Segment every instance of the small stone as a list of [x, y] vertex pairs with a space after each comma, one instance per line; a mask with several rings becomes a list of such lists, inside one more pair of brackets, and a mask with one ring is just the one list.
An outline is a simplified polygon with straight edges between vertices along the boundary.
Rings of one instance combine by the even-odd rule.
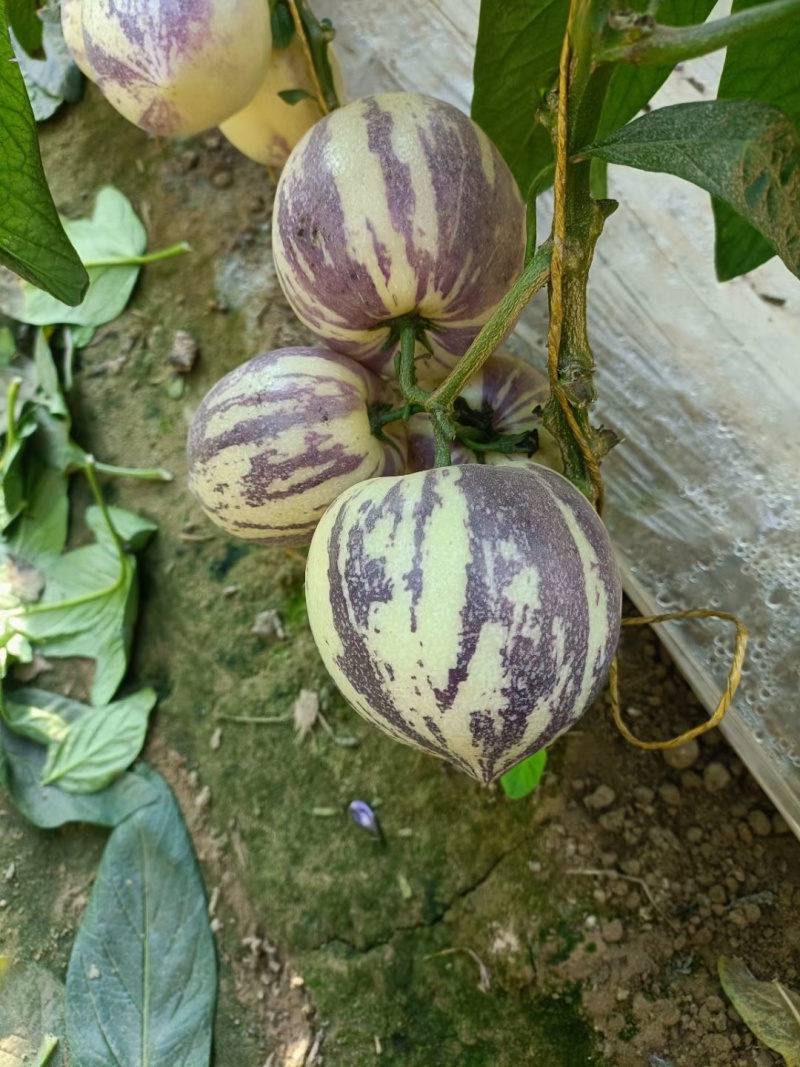
[[742, 908], [745, 918], [749, 924], [754, 925], [761, 921], [762, 915], [762, 911], [758, 904], [754, 903], [745, 903]]
[[193, 369], [199, 354], [199, 346], [196, 340], [188, 331], [179, 330], [174, 333], [169, 359], [170, 364], [181, 374], [188, 374]]
[[614, 919], [602, 926], [601, 931], [604, 942], [611, 944], [620, 942], [624, 936], [624, 929], [622, 923], [619, 919]]
[[196, 168], [199, 162], [199, 155], [196, 151], [188, 150], [183, 152], [180, 158], [180, 167], [184, 172], [188, 172]]
[[740, 822], [737, 827], [737, 831], [739, 836], [747, 845], [751, 845], [753, 842], [753, 835], [747, 823]]
[[658, 788], [658, 794], [661, 800], [668, 805], [675, 807], [680, 806], [681, 802], [681, 795], [679, 789], [673, 783], [667, 783]]
[[281, 640], [285, 639], [286, 635], [279, 613], [274, 610], [268, 610], [259, 613], [256, 617], [252, 627], [250, 633], [264, 640], [270, 640], [274, 638]]
[[303, 689], [295, 701], [292, 711], [294, 726], [298, 739], [302, 741], [311, 731], [319, 718], [320, 706], [319, 696], [317, 692]]
[[222, 739], [222, 728], [218, 726], [213, 732], [210, 741], [210, 746], [212, 750], [216, 751], [220, 748]]
[[305, 980], [299, 975], [292, 975], [290, 982], [290, 987], [293, 989], [302, 989], [305, 985]]
[[620, 865], [624, 873], [637, 878], [641, 873], [642, 865], [640, 860], [632, 859], [623, 861]]
[[212, 182], [215, 188], [221, 190], [229, 188], [233, 183], [233, 173], [227, 170], [222, 170], [213, 175]]
[[676, 770], [686, 770], [693, 766], [699, 757], [700, 751], [697, 739], [692, 739], [682, 744], [672, 748], [667, 748], [662, 751], [663, 759], [667, 765]]
[[686, 771], [681, 774], [681, 784], [684, 790], [701, 790], [703, 787], [703, 780], [700, 775], [693, 771]]
[[725, 1012], [725, 1004], [721, 998], [715, 995], [712, 995], [707, 998], [704, 1003], [704, 1007], [712, 1014], [719, 1014]]
[[654, 791], [650, 788], [645, 786], [639, 786], [634, 789], [633, 797], [638, 804], [645, 805], [651, 804], [654, 799], [655, 795]]
[[704, 771], [703, 778], [705, 791], [712, 795], [721, 792], [728, 786], [731, 781], [731, 775], [724, 765], [716, 761], [708, 764]]
[[16, 864], [12, 861], [6, 868], [4, 872], [4, 879], [6, 882], [10, 882], [14, 879], [16, 872]]
[[790, 833], [791, 830], [788, 824], [781, 814], [777, 813], [772, 818], [773, 832], [777, 835], [784, 835]]
[[720, 884], [715, 884], [710, 887], [708, 891], [709, 899], [716, 904], [725, 904], [727, 901], [727, 892], [724, 886]]
[[211, 920], [210, 924], [211, 933], [218, 933], [222, 926], [221, 920], [217, 916]]
[[222, 136], [215, 134], [210, 134], [204, 138], [204, 144], [205, 148], [211, 151], [216, 151], [220, 149], [222, 145]]
[[689, 827], [686, 832], [686, 841], [691, 844], [696, 844], [702, 841], [704, 836], [702, 828], [694, 826], [696, 827]]
[[211, 787], [205, 784], [195, 798], [195, 805], [198, 810], [204, 810], [210, 805], [211, 799]]
[[763, 837], [770, 836], [772, 832], [772, 825], [768, 816], [763, 812], [759, 810], [752, 810], [748, 816], [748, 821], [750, 828], [755, 835]]
[[701, 735], [700, 739], [703, 745], [709, 748], [717, 748], [723, 741], [723, 737], [721, 732], [716, 726]]
[[606, 785], [601, 785], [583, 801], [588, 809], [596, 811], [602, 811], [612, 806], [616, 799], [616, 794], [613, 789]]

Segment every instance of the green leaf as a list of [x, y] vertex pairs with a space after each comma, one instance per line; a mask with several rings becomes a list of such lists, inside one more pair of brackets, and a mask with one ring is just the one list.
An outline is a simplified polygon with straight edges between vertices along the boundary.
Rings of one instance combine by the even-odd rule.
[[313, 99], [312, 94], [303, 89], [290, 89], [288, 90], [279, 91], [277, 95], [288, 105], [292, 106], [306, 99]]
[[295, 34], [295, 27], [291, 12], [285, 2], [279, 0], [272, 12], [271, 18], [273, 47], [277, 49], [283, 49], [289, 46]]
[[[782, 28], [781, 33], [763, 34], [728, 48], [718, 91], [718, 98], [751, 98], [779, 107], [800, 129], [800, 65], [796, 62], [800, 49], [800, 19]], [[772, 257], [776, 248], [727, 204], [714, 199], [713, 203], [716, 229], [715, 260], [717, 276], [721, 281], [729, 280], [754, 269]], [[757, 6], [767, 0], [734, 0], [733, 11], [738, 12]]]
[[165, 782], [152, 771], [144, 770], [148, 781], [159, 794], [158, 802], [141, 809], [118, 826], [108, 841], [92, 893], [76, 938], [68, 970], [66, 987], [67, 1029], [71, 1053], [80, 1067], [141, 1067], [208, 1067], [217, 984], [215, 952], [202, 880], [180, 809]]
[[42, 48], [44, 24], [37, 14], [40, 3], [36, 0], [7, 0], [7, 17], [11, 29], [25, 51], [30, 55], [38, 53]]
[[[67, 717], [69, 711], [75, 709], [76, 703], [56, 694], [41, 690], [31, 689], [20, 689], [4, 699], [4, 719], [9, 728], [19, 735], [46, 746], [64, 739], [69, 732], [71, 718]], [[73, 711], [77, 718], [78, 712]], [[77, 705], [78, 710], [83, 706]]]
[[506, 796], [512, 799], [521, 799], [528, 795], [536, 789], [540, 782], [547, 763], [547, 749], [542, 749], [517, 765], [501, 777], [500, 781]]
[[[107, 508], [115, 531], [128, 551], [138, 552], [144, 549], [158, 530], [158, 525], [140, 514], [112, 506]], [[94, 533], [98, 541], [111, 547], [114, 543], [113, 538], [100, 508], [94, 504], [87, 509], [85, 519], [88, 526]]]
[[64, 227], [84, 264], [100, 263], [105, 265], [89, 267], [90, 286], [81, 307], [71, 307], [12, 276], [7, 272], [0, 272], [0, 310], [16, 320], [40, 326], [62, 324], [96, 327], [117, 318], [127, 305], [141, 267], [124, 261], [141, 256], [145, 252], [147, 243], [146, 232], [128, 199], [117, 189], [108, 185], [98, 192], [91, 219], [65, 220]]
[[0, 263], [36, 286], [40, 286], [59, 300], [73, 306], [81, 302], [88, 285], [88, 276], [60, 223], [43, 171], [35, 123], [21, 74], [16, 62], [7, 29], [5, 0], [0, 0], [0, 109], [2, 116], [0, 127], [0, 188], [4, 192], [0, 201]]
[[787, 1067], [800, 1067], [800, 997], [777, 981], [769, 982], [758, 981], [740, 959], [723, 957], [718, 960], [718, 970], [721, 983], [726, 994], [745, 1023], [762, 1044], [779, 1053], [785, 1060]]
[[68, 516], [68, 481], [63, 473], [41, 463], [33, 462], [24, 467], [23, 490], [26, 507], [8, 534], [5, 547], [10, 552], [37, 566], [42, 566], [60, 556], [66, 543]]
[[44, 58], [32, 58], [17, 38], [12, 26], [11, 40], [27, 91], [35, 119], [40, 122], [50, 118], [64, 102], [75, 102], [82, 97], [84, 80], [81, 72], [73, 60], [62, 34], [60, 22], [48, 21], [44, 26], [43, 42], [45, 54]]
[[0, 720], [0, 783], [22, 815], [37, 827], [44, 829], [56, 828], [69, 823], [86, 823], [110, 827], [115, 826], [144, 805], [151, 804], [157, 797], [149, 782], [138, 773], [124, 773], [107, 788], [95, 794], [71, 794], [54, 785], [42, 785], [41, 776], [47, 753], [44, 747], [14, 733]]
[[644, 170], [666, 172], [687, 179], [729, 204], [770, 241], [793, 274], [800, 274], [800, 136], [794, 125], [777, 108], [753, 101], [702, 102], [676, 105], [653, 111], [579, 153]]
[[64, 987], [51, 972], [37, 964], [14, 960], [0, 956], [0, 1064], [4, 1067], [34, 1067], [37, 1055], [43, 1047], [48, 1036], [59, 1038], [58, 1043], [47, 1061], [48, 1067], [67, 1067], [68, 1061], [63, 1040], [66, 1030], [64, 1014]]
[[471, 111], [472, 117], [494, 142], [514, 175], [521, 190], [526, 194], [535, 176], [552, 162], [553, 152], [548, 131], [535, 119], [535, 113], [544, 103], [548, 93], [556, 83], [562, 42], [566, 27], [569, 4], [552, 0], [482, 0], [474, 69], [474, 92]]
[[101, 708], [82, 707], [83, 714], [74, 723], [63, 738], [51, 744], [41, 779], [46, 785], [57, 781], [62, 789], [72, 793], [93, 793], [105, 788], [135, 761], [140, 753], [146, 736], [149, 714], [156, 702], [156, 694], [149, 688]]

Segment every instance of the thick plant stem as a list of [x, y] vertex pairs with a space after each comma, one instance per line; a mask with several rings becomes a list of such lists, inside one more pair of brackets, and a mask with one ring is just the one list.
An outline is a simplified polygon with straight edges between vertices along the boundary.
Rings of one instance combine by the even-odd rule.
[[594, 67], [592, 53], [598, 30], [597, 15], [590, 0], [573, 0], [561, 60], [556, 131], [556, 160], [553, 251], [550, 280], [550, 328], [548, 338], [548, 366], [552, 395], [544, 411], [544, 423], [560, 444], [566, 476], [601, 510], [603, 502], [603, 485], [598, 461], [608, 449], [607, 438], [592, 428], [587, 411], [596, 397], [593, 380], [594, 361], [587, 333], [587, 283], [595, 245], [606, 217], [616, 205], [591, 199], [589, 162], [570, 162], [570, 145], [592, 136], [597, 129], [609, 74]]
[[758, 34], [775, 33], [800, 17], [800, 0], [773, 0], [768, 3], [733, 14], [725, 18], [687, 27], [674, 27], [630, 19], [631, 24], [625, 24], [626, 15], [618, 17], [621, 25], [611, 24], [604, 44], [595, 55], [600, 62], [622, 62], [634, 64], [671, 64], [705, 55], [716, 50], [736, 44]]
[[449, 411], [440, 405], [431, 402], [432, 395], [417, 384], [415, 363], [418, 326], [412, 322], [402, 322], [399, 327], [400, 339], [400, 350], [397, 362], [397, 374], [401, 391], [406, 402], [409, 416], [415, 405], [419, 405], [425, 409], [430, 417], [436, 443], [435, 452], [435, 463], [437, 467], [451, 465], [451, 443], [455, 436], [455, 429]]
[[478, 370], [516, 323], [533, 296], [546, 284], [549, 274], [552, 247], [548, 243], [541, 246], [525, 268], [520, 276], [449, 376], [434, 390], [429, 399], [429, 404], [438, 405], [449, 408], [469, 380]]

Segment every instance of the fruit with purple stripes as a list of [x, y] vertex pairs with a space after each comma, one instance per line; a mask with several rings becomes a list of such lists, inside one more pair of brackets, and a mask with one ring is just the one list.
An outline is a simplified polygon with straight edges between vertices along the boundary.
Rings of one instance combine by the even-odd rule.
[[[272, 51], [265, 79], [256, 93], [243, 109], [232, 116], [220, 125], [220, 131], [241, 152], [249, 158], [266, 166], [280, 168], [284, 166], [292, 150], [312, 126], [323, 117], [316, 99], [304, 53], [296, 34], [288, 47]], [[335, 50], [330, 45], [327, 54], [338, 99], [345, 99], [340, 65]], [[290, 104], [278, 94], [287, 90], [305, 92], [307, 97]]]
[[395, 739], [451, 761], [482, 782], [491, 782], [576, 723], [602, 687], [618, 642], [622, 588], [609, 536], [593, 508], [567, 480], [546, 468], [467, 464], [366, 482], [348, 489], [328, 510], [316, 530], [309, 553], [306, 580], [307, 603], [312, 633], [326, 666], [345, 698], [359, 713]]
[[406, 444], [404, 423], [390, 423], [379, 438], [371, 432], [370, 407], [390, 402], [386, 386], [366, 368], [343, 356], [320, 349], [295, 347], [260, 354], [232, 371], [217, 383], [204, 398], [191, 423], [187, 448], [189, 486], [209, 518], [229, 533], [243, 539], [276, 546], [306, 546], [323, 512], [342, 491], [362, 480], [403, 471]]
[[[490, 447], [489, 440], [496, 435], [514, 435], [533, 434], [533, 443], [539, 443], [533, 455], [534, 461], [561, 472], [563, 464], [557, 442], [534, 413], [535, 409], [545, 405], [549, 397], [549, 383], [546, 376], [526, 362], [507, 354], [494, 353], [470, 379], [455, 402], [455, 415], [461, 436], [451, 444], [451, 462], [457, 464], [483, 461], [499, 465], [509, 462], [526, 464], [528, 460], [525, 452], [506, 454]], [[435, 439], [430, 418], [423, 413], [413, 415], [408, 421], [409, 449], [408, 471], [432, 469], [435, 464]], [[475, 446], [473, 450], [466, 441], [471, 439]]]
[[218, 125], [245, 106], [257, 91], [267, 68], [272, 42], [269, 4], [264, 0], [82, 0], [82, 34], [87, 64], [106, 99], [131, 122], [150, 133], [172, 136], [194, 134]]
[[82, 12], [84, 0], [61, 0], [61, 23], [63, 36], [73, 60], [85, 76], [92, 81], [95, 81], [95, 76], [87, 58], [83, 39]]
[[485, 134], [464, 113], [442, 101], [412, 93], [389, 93], [359, 99], [319, 121], [293, 151], [278, 183], [273, 220], [273, 253], [278, 276], [288, 300], [299, 318], [330, 347], [366, 362], [381, 373], [391, 373], [392, 347], [387, 348], [394, 321], [409, 318], [425, 327], [435, 366], [445, 371], [463, 354], [523, 268], [525, 246], [525, 209], [511, 172]]

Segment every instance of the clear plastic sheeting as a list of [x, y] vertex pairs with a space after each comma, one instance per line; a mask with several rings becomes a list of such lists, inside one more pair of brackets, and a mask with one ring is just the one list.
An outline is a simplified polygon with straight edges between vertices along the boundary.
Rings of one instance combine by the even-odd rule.
[[[741, 689], [722, 729], [800, 837], [800, 417], [800, 284], [775, 260], [747, 277], [720, 286], [713, 271], [713, 224], [707, 194], [672, 177], [611, 168], [608, 193], [621, 202], [598, 245], [590, 288], [590, 335], [598, 364], [596, 420], [614, 428], [625, 439], [604, 464], [608, 495], [606, 519], [619, 554], [627, 592], [646, 615], [697, 607], [722, 609], [742, 616], [752, 636]], [[398, 88], [431, 93], [468, 110], [479, 0], [358, 0], [329, 0], [316, 6], [337, 25], [350, 97]], [[708, 710], [715, 706], [723, 689], [732, 654], [734, 634], [731, 624], [711, 620], [667, 624], [657, 630]], [[719, 55], [682, 65], [661, 92], [656, 105], [712, 98], [722, 61]], [[546, 358], [546, 304], [542, 296], [529, 308], [510, 345], [542, 367]], [[544, 202], [539, 232], [550, 232], [549, 204]]]

